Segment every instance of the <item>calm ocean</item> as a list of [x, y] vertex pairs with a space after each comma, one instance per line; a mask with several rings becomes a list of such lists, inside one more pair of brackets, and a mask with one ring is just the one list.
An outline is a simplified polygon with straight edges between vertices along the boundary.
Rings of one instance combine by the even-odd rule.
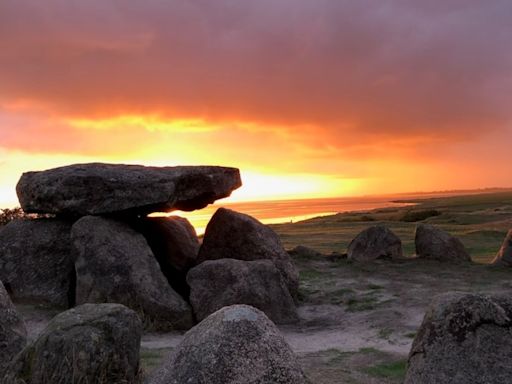
[[364, 211], [379, 208], [404, 205], [406, 204], [392, 203], [393, 200], [411, 199], [421, 197], [418, 195], [394, 195], [396, 196], [376, 197], [325, 198], [313, 199], [281, 200], [273, 201], [237, 202], [219, 201], [215, 204], [199, 211], [191, 212], [173, 212], [173, 214], [188, 218], [197, 230], [198, 234], [202, 234], [210, 218], [219, 207], [224, 207], [248, 214], [267, 224], [291, 222], [295, 222], [318, 216], [332, 215], [340, 212], [355, 211]]

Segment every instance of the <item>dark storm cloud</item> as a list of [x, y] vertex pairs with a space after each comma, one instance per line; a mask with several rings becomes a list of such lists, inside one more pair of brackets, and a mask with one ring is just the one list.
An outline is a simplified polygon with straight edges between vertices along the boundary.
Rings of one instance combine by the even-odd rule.
[[157, 113], [169, 117], [197, 117], [220, 122], [243, 121], [280, 126], [298, 136], [312, 134], [300, 126], [319, 131], [318, 141], [342, 147], [363, 143], [374, 143], [392, 135], [430, 140], [441, 137], [446, 141], [476, 138], [488, 131], [509, 129], [511, 113], [507, 104], [512, 88], [512, 51], [509, 47], [512, 36], [512, 3], [508, 1], [378, 1], [306, 0], [132, 1], [7, 0], [0, 3], [0, 103], [7, 105], [22, 100], [40, 105], [50, 114], [65, 116], [107, 117], [111, 115]]

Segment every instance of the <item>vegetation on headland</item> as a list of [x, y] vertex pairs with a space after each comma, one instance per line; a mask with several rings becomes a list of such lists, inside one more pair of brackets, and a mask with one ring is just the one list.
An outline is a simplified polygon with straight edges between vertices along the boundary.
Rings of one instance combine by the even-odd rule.
[[305, 245], [323, 253], [344, 252], [352, 239], [360, 232], [370, 226], [380, 224], [386, 225], [401, 238], [404, 248], [404, 254], [411, 256], [415, 253], [414, 240], [415, 226], [420, 222], [435, 225], [460, 238], [470, 253], [475, 262], [489, 263], [497, 252], [507, 232], [512, 226], [512, 191], [501, 192], [400, 201], [400, 203], [414, 203], [414, 206], [393, 207], [361, 212], [349, 212], [315, 218], [292, 224], [279, 224], [271, 226], [280, 236], [286, 248], [292, 248], [298, 245]]

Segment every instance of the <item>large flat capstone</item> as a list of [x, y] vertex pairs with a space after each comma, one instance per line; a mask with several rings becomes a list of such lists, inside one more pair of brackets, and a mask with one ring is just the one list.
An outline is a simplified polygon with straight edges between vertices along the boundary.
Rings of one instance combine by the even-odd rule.
[[28, 172], [23, 174], [19, 181], [16, 189], [21, 206], [26, 213], [46, 213], [78, 216], [120, 213], [146, 214], [152, 212], [178, 210], [190, 211], [203, 208], [218, 199], [228, 197], [233, 190], [241, 186], [239, 170], [235, 168], [210, 166], [148, 167], [137, 165], [90, 163], [66, 166], [38, 172]]

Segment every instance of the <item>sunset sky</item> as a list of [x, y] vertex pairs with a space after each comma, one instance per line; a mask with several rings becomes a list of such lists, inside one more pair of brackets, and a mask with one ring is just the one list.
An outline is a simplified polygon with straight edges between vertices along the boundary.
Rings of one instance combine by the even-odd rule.
[[23, 171], [44, 169], [71, 163], [98, 161], [159, 165], [210, 164], [240, 167], [245, 186], [234, 194], [235, 199], [254, 199], [345, 196], [401, 192], [512, 186], [509, 179], [512, 149], [512, 2], [508, 0], [382, 0], [143, 0], [30, 0], [0, 0], [0, 207], [16, 205], [15, 184]]

